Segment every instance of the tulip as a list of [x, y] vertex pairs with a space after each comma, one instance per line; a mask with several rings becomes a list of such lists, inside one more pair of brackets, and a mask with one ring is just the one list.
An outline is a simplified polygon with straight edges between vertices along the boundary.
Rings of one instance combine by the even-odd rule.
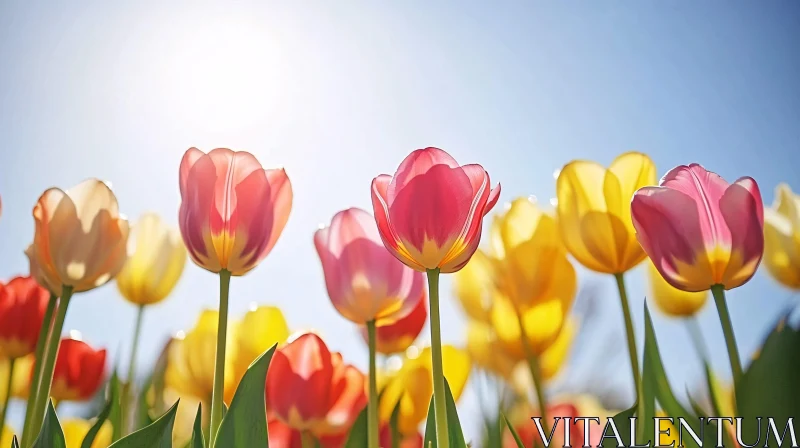
[[399, 434], [393, 435], [391, 427], [387, 424], [381, 426], [380, 437], [380, 446], [387, 448], [395, 447], [398, 448], [423, 448], [423, 443], [424, 441], [422, 435], [418, 432], [404, 436]]
[[[432, 376], [433, 367], [432, 348], [425, 348], [421, 351], [412, 346], [407, 352], [399, 371], [387, 373], [387, 378], [383, 379], [384, 387], [380, 398], [379, 413], [381, 421], [389, 421], [396, 406], [400, 403], [397, 423], [399, 432], [405, 436], [412, 435], [417, 432], [417, 428], [427, 415], [433, 391]], [[454, 400], [458, 400], [462, 393], [468, 380], [471, 367], [469, 356], [462, 350], [447, 345], [442, 347], [444, 373], [448, 380]]]
[[43, 320], [49, 297], [49, 292], [30, 277], [16, 277], [5, 285], [0, 284], [0, 353], [13, 360], [34, 352]]
[[[427, 305], [426, 300], [422, 299], [407, 316], [393, 323], [385, 325], [378, 325], [375, 332], [376, 342], [376, 351], [385, 355], [389, 355], [401, 353], [408, 349], [414, 342], [421, 332], [427, 320]], [[362, 327], [360, 332], [364, 341], [368, 343], [368, 333], [366, 327]]]
[[650, 296], [656, 305], [664, 314], [675, 317], [690, 317], [696, 314], [705, 304], [707, 297], [707, 291], [693, 292], [688, 292], [678, 289], [667, 283], [652, 263], [648, 263], [648, 274], [650, 289]]
[[372, 201], [376, 222], [385, 247], [398, 259], [415, 270], [427, 272], [430, 302], [434, 387], [435, 394], [436, 436], [439, 448], [449, 448], [445, 400], [444, 378], [442, 374], [438, 286], [439, 274], [456, 272], [465, 266], [478, 247], [480, 241], [483, 216], [493, 208], [499, 198], [500, 184], [491, 190], [490, 177], [484, 168], [475, 164], [461, 166], [446, 152], [436, 148], [426, 148], [414, 151], [404, 159], [394, 176], [380, 175], [372, 181]]
[[[66, 444], [66, 448], [81, 448], [83, 441], [92, 425], [90, 421], [79, 419], [66, 419], [61, 424]], [[100, 428], [96, 435], [94, 440], [90, 448], [107, 448], [112, 443], [113, 429], [111, 422], [106, 421]]]
[[[593, 413], [582, 413], [575, 404], [567, 401], [550, 405], [547, 414], [552, 416], [548, 426], [558, 422], [559, 426], [553, 433], [550, 446], [583, 446], [586, 429], [584, 423], [580, 423], [574, 418], [585, 416], [599, 416]], [[537, 428], [530, 416], [535, 414], [530, 405], [525, 404], [514, 409], [510, 413], [509, 418], [523, 443], [523, 446], [538, 446], [543, 444]], [[602, 426], [597, 425], [589, 430], [589, 446], [600, 446], [602, 441]], [[506, 431], [503, 438], [503, 447], [510, 448], [517, 446], [510, 432]], [[565, 423], [570, 426], [569, 441], [565, 440], [563, 427]], [[555, 417], [560, 417], [562, 421], [556, 422]], [[549, 432], [544, 433], [549, 436]]]
[[496, 290], [494, 283], [493, 263], [490, 257], [479, 248], [467, 264], [453, 276], [454, 294], [459, 301], [462, 309], [471, 320], [488, 323], [491, 319], [491, 310]]
[[741, 377], [741, 365], [723, 291], [741, 286], [753, 276], [762, 257], [764, 245], [763, 206], [758, 186], [752, 178], [744, 177], [731, 184], [698, 164], [675, 167], [663, 177], [658, 187], [646, 187], [637, 191], [631, 202], [631, 213], [639, 242], [665, 280], [673, 286], [684, 291], [694, 292], [712, 289], [725, 336], [735, 381]]
[[41, 335], [46, 340], [43, 351], [46, 355], [40, 365], [41, 371], [34, 374], [35, 383], [29, 400], [21, 447], [29, 448], [33, 441], [30, 435], [38, 430], [44, 417], [45, 408], [52, 381], [53, 371], [61, 334], [69, 303], [73, 293], [91, 290], [108, 282], [122, 269], [127, 257], [126, 248], [129, 229], [127, 220], [119, 214], [117, 199], [108, 185], [96, 179], [89, 179], [66, 191], [56, 188], [45, 190], [33, 210], [35, 225], [34, 241], [26, 253], [30, 259], [31, 273], [40, 285], [45, 286], [56, 296], [60, 296], [58, 310], [48, 335]]
[[765, 238], [764, 257], [764, 263], [771, 276], [785, 286], [795, 290], [800, 289], [800, 196], [792, 192], [789, 186], [781, 183], [776, 189], [773, 206], [765, 210], [764, 221], [764, 234]]
[[53, 383], [51, 395], [57, 401], [71, 400], [78, 401], [86, 401], [92, 399], [102, 384], [105, 374], [106, 349], [95, 350], [86, 343], [76, 339], [66, 338], [61, 340], [59, 351], [55, 366]]
[[266, 391], [267, 401], [276, 418], [286, 425], [300, 432], [304, 440], [303, 446], [307, 446], [308, 439], [329, 437], [346, 434], [367, 403], [364, 375], [354, 367], [344, 363], [340, 354], [329, 350], [320, 337], [312, 333], [305, 333], [278, 349], [273, 356], [266, 382]]
[[491, 326], [480, 322], [470, 321], [467, 327], [467, 334], [466, 349], [472, 362], [479, 367], [497, 375], [505, 379], [510, 379], [517, 363], [517, 360], [510, 356], [505, 350]]
[[179, 172], [179, 184], [182, 199], [179, 214], [180, 227], [184, 242], [193, 261], [199, 266], [220, 276], [220, 305], [213, 391], [211, 405], [210, 448], [213, 446], [222, 417], [226, 355], [226, 343], [230, 277], [243, 275], [253, 269], [271, 251], [287, 222], [292, 203], [292, 188], [284, 169], [265, 170], [252, 154], [242, 151], [236, 152], [223, 148], [214, 149], [207, 154], [196, 148], [191, 148], [184, 153]]
[[11, 447], [13, 442], [14, 436], [14, 432], [12, 428], [8, 426], [0, 426], [0, 446], [5, 447]]
[[4, 400], [13, 398], [24, 399], [28, 397], [29, 390], [31, 379], [30, 374], [35, 360], [34, 355], [27, 355], [27, 356], [16, 359], [15, 367], [13, 372], [10, 371], [10, 360], [0, 358], [0, 384], [7, 387], [10, 382], [10, 393], [7, 392], [8, 387], [0, 388], [0, 401], [5, 402]]

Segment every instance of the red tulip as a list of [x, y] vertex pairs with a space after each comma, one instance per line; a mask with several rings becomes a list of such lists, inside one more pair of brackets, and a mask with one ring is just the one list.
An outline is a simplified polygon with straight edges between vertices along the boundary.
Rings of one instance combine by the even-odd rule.
[[66, 338], [61, 340], [54, 371], [51, 395], [56, 400], [70, 400], [83, 401], [91, 399], [100, 387], [104, 379], [105, 371], [106, 349], [94, 350], [87, 344], [79, 340]]
[[328, 295], [339, 314], [357, 324], [364, 325], [367, 321], [377, 320], [379, 325], [383, 322], [390, 323], [406, 316], [416, 307], [424, 293], [423, 275], [403, 265], [385, 249], [372, 215], [356, 207], [337, 213], [333, 218], [330, 226], [317, 231], [314, 236], [314, 243], [323, 268]]
[[[269, 446], [272, 448], [302, 448], [302, 437], [300, 432], [288, 426], [278, 419], [273, 419], [268, 422], [269, 440]], [[347, 440], [349, 433], [332, 436], [324, 436], [317, 439], [320, 447], [327, 448], [339, 448], [343, 447]]]
[[0, 354], [13, 359], [33, 353], [36, 347], [40, 330], [49, 298], [49, 292], [38, 284], [32, 277], [16, 277], [5, 285], [0, 284]]
[[[560, 417], [553, 434], [550, 446], [565, 446], [564, 429], [565, 419], [569, 418], [569, 446], [583, 446], [584, 436], [584, 421], [577, 422], [573, 419], [582, 416], [575, 405], [567, 403], [548, 406], [548, 417], [550, 421], [547, 427], [552, 429], [556, 422], [554, 417]], [[525, 414], [516, 422], [512, 422], [524, 446], [539, 446], [543, 444], [537, 428], [530, 415]], [[590, 422], [590, 446], [599, 446], [601, 439], [603, 426]], [[503, 447], [510, 448], [517, 446], [510, 432], [504, 431]]]
[[[421, 332], [427, 320], [427, 302], [423, 297], [418, 303], [416, 307], [405, 317], [393, 323], [376, 327], [376, 348], [377, 352], [388, 355], [403, 352], [411, 346]], [[368, 342], [368, 335], [365, 327], [361, 327], [361, 334], [367, 344]]]
[[500, 185], [491, 190], [489, 175], [483, 167], [477, 164], [461, 166], [445, 151], [435, 148], [427, 148], [414, 151], [402, 162], [394, 176], [380, 175], [372, 181], [372, 199], [375, 217], [383, 241], [387, 249], [405, 264], [419, 271], [438, 268], [443, 274], [460, 270], [468, 261], [477, 248], [480, 240], [483, 216], [491, 210], [498, 200]]
[[320, 337], [312, 333], [306, 333], [280, 348], [273, 357], [268, 374], [266, 386], [267, 402], [274, 416], [293, 429], [301, 431], [309, 431], [316, 437], [334, 436], [347, 432], [367, 402], [364, 375], [353, 366], [344, 364], [340, 353], [331, 353]]
[[708, 171], [698, 164], [678, 166], [665, 175], [658, 187], [644, 187], [635, 192], [631, 206], [632, 218], [639, 242], [665, 280], [678, 289], [691, 292], [707, 290], [714, 285], [721, 285], [728, 290], [742, 285], [754, 275], [762, 257], [764, 244], [763, 225], [763, 204], [757, 183], [751, 177], [742, 177], [731, 185], [715, 173]]
[[246, 152], [236, 152], [223, 148], [217, 148], [206, 154], [196, 148], [191, 148], [185, 153], [180, 166], [180, 188], [182, 200], [179, 215], [181, 233], [190, 255], [195, 263], [207, 270], [217, 273], [224, 269], [235, 275], [242, 275], [255, 267], [272, 249], [287, 222], [292, 203], [292, 188], [284, 169], [264, 170], [254, 156]]

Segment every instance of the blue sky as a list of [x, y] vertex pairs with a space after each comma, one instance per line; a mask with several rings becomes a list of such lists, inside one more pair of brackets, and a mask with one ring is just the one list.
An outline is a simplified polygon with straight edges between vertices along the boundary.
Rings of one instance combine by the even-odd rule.
[[[313, 231], [340, 209], [356, 205], [370, 210], [369, 183], [376, 174], [393, 172], [408, 151], [425, 146], [441, 146], [462, 163], [481, 163], [503, 187], [502, 201], [533, 194], [545, 201], [556, 193], [552, 172], [576, 157], [608, 163], [620, 152], [638, 150], [652, 155], [660, 175], [675, 165], [698, 161], [730, 180], [748, 174], [758, 181], [767, 204], [772, 203], [774, 187], [782, 180], [800, 190], [800, 100], [799, 3], [795, 1], [751, 2], [624, 1], [454, 2], [321, 2], [157, 2], [139, 1], [29, 2], [13, 0], [0, 4], [0, 133], [3, 139], [0, 179], [3, 213], [0, 219], [0, 279], [28, 269], [23, 250], [33, 237], [31, 210], [41, 191], [53, 185], [66, 188], [89, 176], [111, 181], [123, 211], [133, 220], [150, 209], [176, 224], [179, 200], [177, 172], [181, 154], [192, 145], [207, 150], [221, 146], [253, 152], [265, 166], [285, 166], [294, 186], [295, 204], [286, 230], [269, 258], [250, 275], [233, 280], [231, 314], [239, 317], [252, 302], [280, 305], [293, 329], [316, 328], [354, 364], [366, 366], [366, 352], [356, 330], [330, 306], [312, 242]], [[82, 331], [85, 341], [111, 349], [111, 359], [125, 366], [135, 311], [109, 285], [74, 299], [65, 327]], [[201, 307], [216, 305], [217, 278], [190, 264], [171, 299], [147, 312], [139, 365], [146, 369], [166, 336], [191, 326]], [[780, 311], [797, 300], [761, 272], [749, 284], [729, 294], [732, 317], [744, 358], [748, 358]], [[655, 322], [668, 372], [678, 391], [701, 380], [683, 324], [656, 315]], [[605, 321], [598, 331], [623, 332], [613, 280], [581, 270], [581, 284], [596, 284], [603, 306], [594, 319]], [[699, 316], [708, 343], [718, 350], [712, 361], [721, 376], [729, 376], [721, 331], [712, 306]], [[454, 344], [463, 341], [463, 316], [449, 296], [450, 282], [444, 279], [443, 339]], [[643, 269], [627, 275], [634, 309], [640, 311], [645, 289]], [[566, 377], [590, 375], [596, 365], [576, 359]], [[612, 380], [628, 388], [629, 370], [621, 365]], [[466, 394], [463, 413], [472, 413], [474, 394]], [[635, 319], [641, 336], [641, 315]]]

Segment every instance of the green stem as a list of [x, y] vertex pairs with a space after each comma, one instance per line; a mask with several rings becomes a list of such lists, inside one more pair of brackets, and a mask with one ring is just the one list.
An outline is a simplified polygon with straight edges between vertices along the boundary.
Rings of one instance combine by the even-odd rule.
[[376, 324], [374, 319], [366, 323], [368, 336], [369, 356], [369, 390], [368, 413], [368, 448], [379, 448], [378, 402], [376, 360]]
[[714, 297], [725, 339], [733, 376], [734, 385], [738, 384], [743, 374], [741, 363], [734, 333], [725, 297], [724, 286], [719, 284], [711, 287], [711, 290]]
[[134, 430], [133, 426], [135, 421], [136, 410], [135, 389], [134, 384], [136, 369], [136, 358], [137, 354], [143, 318], [144, 305], [138, 305], [134, 330], [133, 340], [128, 369], [127, 382], [125, 389], [123, 411], [127, 419], [123, 424], [123, 436]]
[[623, 273], [614, 275], [617, 283], [625, 324], [631, 368], [635, 386], [637, 401], [637, 441], [640, 437], [645, 438], [644, 430], [645, 420], [645, 405], [642, 381], [640, 373], [634, 328], [623, 275]]
[[226, 349], [226, 342], [228, 318], [229, 296], [229, 290], [231, 274], [229, 270], [224, 269], [219, 272], [220, 280], [220, 291], [219, 312], [215, 366], [214, 381], [211, 406], [209, 448], [214, 448], [216, 436], [222, 419], [224, 384]]
[[544, 392], [544, 385], [542, 380], [538, 357], [531, 348], [526, 329], [525, 330], [524, 320], [521, 312], [517, 309], [516, 313], [520, 330], [520, 338], [522, 342], [527, 361], [533, 381], [539, 407], [542, 426], [546, 435], [550, 433], [547, 409], [547, 405]]
[[0, 433], [2, 433], [4, 429], [9, 404], [12, 393], [14, 372], [16, 360], [16, 358], [9, 358], [8, 378], [5, 389], [6, 394], [2, 405], [2, 409], [0, 412]]
[[53, 315], [58, 302], [58, 298], [55, 294], [51, 293], [42, 323], [37, 341], [35, 356], [35, 363], [33, 376], [31, 380], [30, 385], [22, 436], [22, 446], [26, 446], [25, 443], [30, 436], [32, 419], [36, 398], [41, 387], [42, 363], [47, 342], [52, 325]]
[[307, 431], [302, 431], [301, 434], [301, 444], [302, 448], [316, 448], [316, 441], [314, 437]]
[[447, 424], [445, 382], [442, 364], [442, 350], [440, 324], [439, 301], [439, 281], [440, 269], [427, 269], [427, 276], [429, 289], [432, 365], [434, 397], [434, 409], [435, 415], [437, 448], [449, 448], [449, 436]]
[[45, 348], [45, 355], [40, 382], [40, 387], [38, 391], [31, 420], [31, 424], [29, 430], [29, 434], [23, 434], [29, 444], [23, 448], [29, 448], [33, 441], [37, 436], [43, 422], [46, 405], [49, 398], [52, 385], [54, 369], [60, 343], [60, 338], [62, 331], [72, 293], [72, 287], [64, 284], [52, 329], [49, 334], [48, 341]]

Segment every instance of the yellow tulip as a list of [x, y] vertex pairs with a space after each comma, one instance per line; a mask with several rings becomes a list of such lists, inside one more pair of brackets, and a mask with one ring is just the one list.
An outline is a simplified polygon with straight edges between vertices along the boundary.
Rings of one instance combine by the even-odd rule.
[[493, 329], [488, 325], [480, 322], [470, 321], [467, 328], [467, 338], [466, 349], [473, 363], [478, 366], [505, 379], [511, 379], [515, 367], [519, 361], [506, 354]]
[[7, 425], [0, 429], [0, 447], [11, 447], [13, 442], [14, 430], [9, 426]]
[[708, 291], [694, 292], [687, 292], [676, 288], [666, 282], [652, 262], [648, 261], [648, 272], [650, 288], [650, 297], [658, 308], [665, 314], [676, 317], [688, 317], [693, 315], [701, 309], [704, 305], [708, 295]]
[[[523, 311], [522, 317], [525, 327], [527, 338], [532, 351], [537, 355], [542, 353], [550, 347], [558, 337], [567, 321], [571, 300], [566, 302], [559, 298], [553, 298]], [[522, 340], [516, 311], [511, 303], [506, 300], [496, 300], [492, 312], [492, 325], [499, 341], [507, 353], [516, 359], [521, 360], [528, 358]]]
[[[33, 354], [16, 359], [12, 383], [12, 388], [11, 395], [13, 398], [26, 399], [28, 396], [31, 371], [35, 357]], [[8, 375], [9, 361], [6, 359], [0, 359], [0, 385], [0, 402], [4, 401], [6, 394], [5, 386], [8, 382]], [[0, 447], [4, 447], [1, 443]]]
[[[429, 405], [433, 392], [431, 354], [430, 348], [426, 348], [416, 354], [416, 350], [413, 346], [407, 353], [402, 365], [398, 371], [381, 380], [384, 385], [379, 404], [379, 413], [381, 421], [389, 421], [390, 417], [398, 402], [400, 403], [398, 421], [398, 429], [404, 436], [416, 433], [420, 424], [427, 416]], [[454, 399], [458, 400], [467, 382], [471, 367], [469, 356], [463, 351], [454, 347], [446, 345], [442, 347], [443, 372], [450, 386]]]
[[503, 215], [495, 216], [491, 231], [491, 238], [495, 268], [495, 282], [500, 293], [519, 309], [524, 309], [558, 298], [566, 308], [570, 307], [577, 291], [577, 280], [575, 270], [568, 258], [567, 252], [559, 235], [555, 218], [549, 214], [542, 211], [528, 198], [517, 198]]
[[[669, 435], [662, 433], [659, 436], [659, 441], [658, 445], [663, 446], [678, 446], [679, 438], [678, 428], [667, 420], [659, 421], [660, 426], [655, 428], [656, 431], [669, 431]], [[656, 417], [664, 418], [669, 416], [663, 411], [660, 410], [656, 412]]]
[[[88, 421], [80, 419], [66, 419], [61, 423], [66, 443], [66, 448], [80, 448], [85, 437], [93, 424]], [[110, 422], [106, 421], [101, 427], [95, 438], [94, 442], [92, 443], [91, 448], [106, 448], [112, 443], [113, 428]]]
[[[170, 346], [165, 374], [165, 385], [173, 389], [181, 395], [188, 395], [210, 402], [213, 389], [213, 380], [215, 369], [215, 363], [217, 335], [218, 311], [204, 310], [200, 315], [195, 326], [182, 337], [176, 337]], [[225, 386], [229, 388], [232, 381], [232, 370], [229, 366], [231, 357], [227, 357], [226, 364]]]
[[[210, 399], [204, 400], [185, 394], [181, 395], [173, 389], [167, 388], [163, 392], [164, 405], [166, 409], [173, 405], [179, 398], [181, 400], [176, 412], [173, 428], [173, 447], [185, 447], [191, 440], [193, 432], [193, 426], [198, 408], [202, 404], [202, 411], [201, 424], [205, 432], [209, 423]], [[151, 417], [157, 418], [161, 415], [151, 415]]]
[[138, 305], [150, 305], [164, 300], [176, 285], [183, 271], [187, 257], [187, 253], [179, 231], [166, 225], [157, 214], [147, 213], [133, 227], [128, 243], [128, 258], [123, 268], [115, 277], [119, 291], [126, 300]]
[[764, 210], [764, 230], [765, 244], [763, 261], [769, 273], [779, 282], [788, 288], [800, 289], [800, 195], [793, 193], [789, 186], [782, 183], [776, 188], [775, 199], [773, 206]]
[[478, 249], [466, 265], [460, 270], [453, 274], [454, 293], [468, 317], [479, 322], [489, 322], [491, 309], [495, 289], [493, 277], [493, 263], [484, 251]]
[[632, 222], [630, 204], [634, 192], [642, 187], [656, 184], [656, 169], [650, 158], [642, 153], [630, 152], [621, 155], [614, 160], [608, 169], [594, 162], [586, 161], [573, 161], [562, 169], [557, 180], [557, 222], [567, 249], [585, 267], [601, 273], [620, 274], [629, 270], [644, 260], [645, 254], [637, 240]]
[[[566, 322], [557, 338], [538, 358], [540, 371], [543, 381], [548, 381], [556, 377], [566, 363], [572, 344], [577, 333], [577, 323], [571, 319]], [[521, 362], [516, 365], [509, 378], [509, 382], [520, 395], [525, 396], [534, 388], [533, 381], [529, 367], [525, 362]]]
[[127, 256], [126, 247], [129, 229], [127, 220], [119, 214], [117, 199], [105, 183], [95, 179], [89, 179], [66, 191], [56, 188], [52, 188], [44, 192], [34, 208], [35, 232], [34, 241], [27, 252], [33, 267], [32, 272], [38, 282], [57, 294], [61, 293], [62, 285], [71, 286], [74, 292], [86, 291], [102, 285], [114, 277], [122, 268]]

